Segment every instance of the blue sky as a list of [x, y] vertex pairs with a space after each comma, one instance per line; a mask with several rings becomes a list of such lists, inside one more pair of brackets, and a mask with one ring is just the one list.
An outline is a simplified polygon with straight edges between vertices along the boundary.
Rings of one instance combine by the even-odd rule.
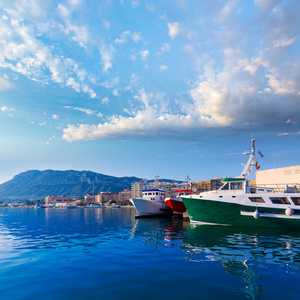
[[0, 159], [1, 166], [0, 182], [5, 182], [18, 173], [31, 169], [88, 170], [115, 176], [134, 176], [150, 179], [158, 175], [165, 178], [184, 180], [188, 174], [195, 181], [218, 177], [239, 175], [247, 158], [241, 154], [250, 148], [252, 136], [258, 139], [257, 146], [266, 156], [258, 159], [261, 169], [299, 165], [300, 143], [300, 51], [299, 46], [300, 20], [299, 16], [300, 4], [299, 0], [217, 0], [213, 1], [183, 0], [162, 1], [140, 0], [93, 1], [75, 0], [56, 1], [44, 0], [3, 0], [0, 4]]

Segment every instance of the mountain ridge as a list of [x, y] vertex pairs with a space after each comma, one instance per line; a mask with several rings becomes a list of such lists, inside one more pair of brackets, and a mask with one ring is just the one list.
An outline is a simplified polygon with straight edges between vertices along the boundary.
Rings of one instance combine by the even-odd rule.
[[42, 199], [49, 195], [61, 195], [68, 196], [72, 198], [79, 198], [89, 193], [110, 192], [119, 192], [125, 189], [131, 189], [131, 183], [142, 179], [134, 176], [117, 177], [89, 171], [65, 170], [66, 171], [48, 169], [43, 171], [37, 170], [30, 170], [17, 174], [10, 180], [1, 184], [0, 185], [0, 199], [13, 200], [17, 199], [24, 200], [31, 200]]

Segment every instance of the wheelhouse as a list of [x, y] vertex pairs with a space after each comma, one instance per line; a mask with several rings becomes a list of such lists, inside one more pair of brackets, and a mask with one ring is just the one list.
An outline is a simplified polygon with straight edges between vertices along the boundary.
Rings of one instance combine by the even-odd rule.
[[241, 191], [245, 191], [246, 189], [246, 182], [245, 178], [225, 178], [221, 181], [224, 183], [219, 190], [226, 191], [232, 191], [232, 190], [236, 191], [240, 190]]
[[142, 190], [142, 198], [151, 200], [155, 201], [156, 200], [163, 200], [165, 198], [166, 194], [166, 192], [158, 189], [152, 189], [150, 190]]

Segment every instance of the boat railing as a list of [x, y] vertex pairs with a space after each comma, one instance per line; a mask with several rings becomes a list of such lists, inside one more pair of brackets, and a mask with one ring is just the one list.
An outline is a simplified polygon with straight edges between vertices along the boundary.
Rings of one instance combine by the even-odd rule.
[[247, 188], [247, 192], [250, 193], [299, 193], [300, 189], [300, 184], [296, 183], [298, 184], [293, 183], [295, 184], [262, 184], [258, 186], [248, 186]]

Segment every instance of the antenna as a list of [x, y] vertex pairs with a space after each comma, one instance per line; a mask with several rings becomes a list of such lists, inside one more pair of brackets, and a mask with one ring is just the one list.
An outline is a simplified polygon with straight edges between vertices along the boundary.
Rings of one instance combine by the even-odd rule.
[[241, 174], [241, 177], [243, 177], [247, 180], [249, 180], [249, 177], [251, 173], [252, 169], [255, 164], [255, 142], [258, 140], [254, 139], [253, 139], [251, 140], [252, 144], [252, 148], [251, 152], [249, 152], [247, 151], [242, 154], [249, 155], [251, 155], [250, 156], [247, 163], [244, 168], [244, 169]]

